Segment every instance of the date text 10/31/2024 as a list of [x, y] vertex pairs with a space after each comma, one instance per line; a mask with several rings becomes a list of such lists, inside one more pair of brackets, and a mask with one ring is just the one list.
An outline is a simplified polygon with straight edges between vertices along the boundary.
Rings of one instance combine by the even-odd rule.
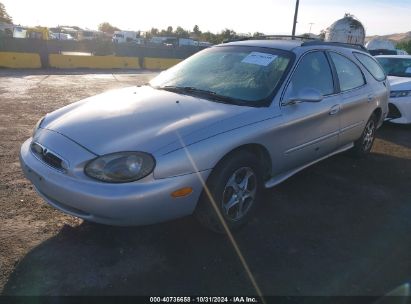
[[191, 297], [174, 297], [168, 296], [170, 297], [150, 297], [150, 303], [258, 303], [261, 301], [256, 297], [240, 296], [224, 297], [226, 296], [216, 297], [205, 296]]

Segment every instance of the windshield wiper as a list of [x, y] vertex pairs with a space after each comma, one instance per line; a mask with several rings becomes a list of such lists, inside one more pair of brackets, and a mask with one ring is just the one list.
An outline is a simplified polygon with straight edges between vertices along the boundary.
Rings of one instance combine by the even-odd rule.
[[164, 86], [162, 87], [158, 87], [158, 89], [173, 91], [178, 92], [187, 92], [202, 93], [214, 95], [216, 95], [216, 93], [212, 91], [205, 90], [196, 88], [195, 87], [185, 86]]
[[164, 86], [162, 87], [157, 87], [157, 89], [170, 91], [178, 93], [186, 94], [188, 93], [199, 94], [209, 99], [220, 102], [225, 103], [239, 105], [245, 105], [245, 103], [237, 99], [230, 97], [222, 95], [220, 95], [215, 92], [207, 90], [199, 89], [194, 87], [184, 86], [186, 87], [174, 86]]

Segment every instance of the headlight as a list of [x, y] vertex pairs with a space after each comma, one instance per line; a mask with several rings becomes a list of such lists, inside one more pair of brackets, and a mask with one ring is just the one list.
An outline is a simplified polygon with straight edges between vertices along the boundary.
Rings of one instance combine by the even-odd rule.
[[38, 121], [35, 126], [33, 130], [32, 137], [34, 137], [37, 131], [40, 127], [45, 118], [45, 116], [40, 119]]
[[109, 154], [98, 157], [88, 163], [85, 167], [85, 171], [86, 175], [104, 182], [119, 183], [132, 182], [140, 179], [146, 176], [152, 172], [155, 166], [154, 158], [149, 154], [141, 152], [116, 152], [118, 153]]
[[403, 91], [391, 91], [390, 94], [390, 98], [406, 97], [407, 96], [411, 95], [411, 91], [405, 90]]

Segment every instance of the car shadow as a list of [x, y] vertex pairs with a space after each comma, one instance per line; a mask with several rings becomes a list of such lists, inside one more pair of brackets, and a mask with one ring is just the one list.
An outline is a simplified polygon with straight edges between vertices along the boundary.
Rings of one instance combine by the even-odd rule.
[[[411, 160], [373, 153], [366, 159], [356, 160], [344, 155], [335, 156], [303, 171], [273, 189], [265, 191], [262, 204], [255, 216], [245, 228], [235, 234], [237, 244], [257, 283], [265, 295], [382, 295], [410, 278], [411, 226], [411, 193], [409, 185], [411, 178]], [[84, 223], [77, 226], [64, 226], [59, 233], [31, 250], [18, 264], [3, 290], [3, 295], [228, 295], [255, 295], [256, 291], [231, 242], [226, 236], [214, 234], [200, 227], [191, 216], [180, 220], [144, 227], [115, 227]]]
[[389, 142], [391, 142], [405, 147], [411, 149], [411, 124], [404, 125], [402, 124], [396, 124], [388, 122], [385, 122], [381, 128], [377, 131], [377, 137]]
[[[207, 288], [200, 288], [214, 277], [225, 277], [230, 283], [232, 293], [241, 290], [248, 294], [252, 293], [251, 287], [243, 273], [233, 250], [225, 236], [216, 235], [195, 224], [190, 216], [176, 221], [144, 227], [112, 227], [84, 222], [76, 227], [64, 226], [56, 236], [43, 243], [25, 256], [9, 279], [3, 291], [3, 295], [30, 295], [37, 294], [60, 295], [64, 294], [95, 295], [110, 295], [114, 294], [131, 295], [150, 295], [162, 293], [170, 294], [207, 294]], [[221, 293], [224, 292], [227, 285], [211, 286]]]

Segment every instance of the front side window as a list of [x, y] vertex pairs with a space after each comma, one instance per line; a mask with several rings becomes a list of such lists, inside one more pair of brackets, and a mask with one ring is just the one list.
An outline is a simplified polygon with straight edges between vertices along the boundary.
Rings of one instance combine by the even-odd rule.
[[339, 81], [340, 89], [342, 92], [356, 88], [364, 85], [365, 83], [364, 77], [360, 69], [357, 65], [347, 58], [334, 52], [330, 52], [330, 55], [335, 66]]
[[323, 95], [329, 95], [334, 93], [334, 90], [332, 74], [327, 58], [323, 52], [316, 51], [307, 54], [301, 59], [289, 83], [283, 100], [299, 97], [302, 91], [306, 89], [314, 89], [318, 91]]
[[384, 71], [376, 61], [371, 57], [367, 55], [360, 53], [354, 53], [354, 56], [359, 60], [375, 79], [381, 81], [385, 79], [386, 77]]
[[280, 84], [292, 58], [292, 54], [288, 52], [272, 49], [238, 46], [223, 46], [207, 49], [196, 54], [181, 63], [162, 73], [151, 81], [150, 85], [158, 89], [170, 90], [185, 94], [197, 94], [212, 99], [242, 104], [242, 105], [259, 106], [265, 105], [271, 101], [273, 93]]

